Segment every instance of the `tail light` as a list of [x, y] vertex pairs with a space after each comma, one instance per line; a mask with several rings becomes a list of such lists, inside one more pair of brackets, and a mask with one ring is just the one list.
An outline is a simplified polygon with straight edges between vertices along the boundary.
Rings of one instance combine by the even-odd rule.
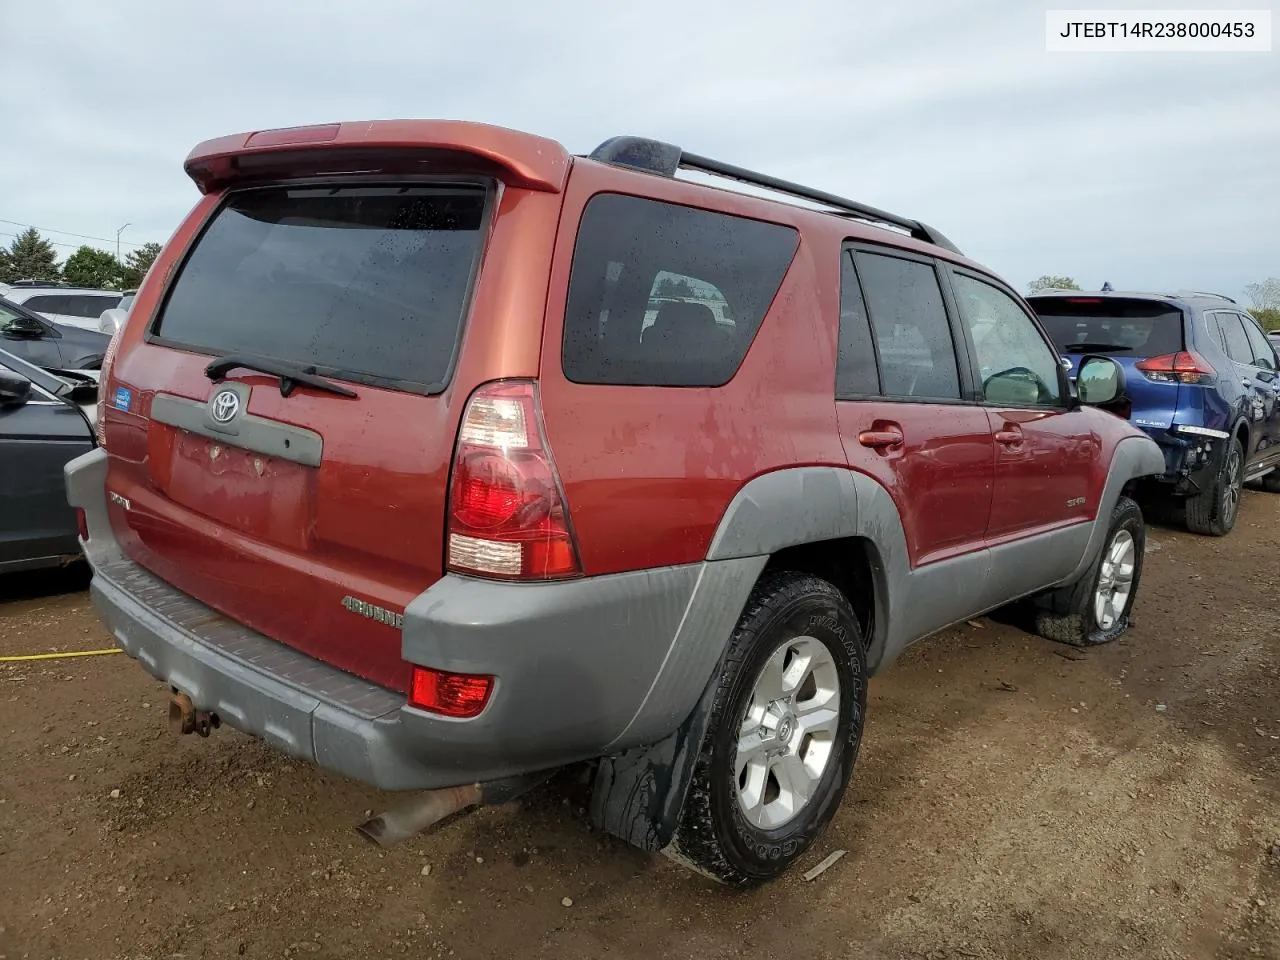
[[582, 572], [562, 486], [544, 434], [536, 384], [532, 381], [499, 381], [481, 388], [470, 398], [461, 425], [453, 466], [449, 500], [446, 566], [453, 571], [503, 579], [540, 580], [579, 576]]
[[478, 716], [486, 705], [494, 685], [493, 676], [449, 673], [415, 665], [413, 669], [408, 700], [411, 706], [445, 716], [464, 719]]
[[89, 535], [87, 524], [87, 518], [84, 510], [77, 507], [75, 511], [76, 517], [78, 534], [80, 539], [87, 542]]
[[1134, 366], [1149, 380], [1159, 382], [1190, 384], [1200, 384], [1213, 383], [1216, 379], [1216, 370], [1202, 357], [1193, 351], [1181, 351], [1176, 353], [1155, 357], [1137, 362]]
[[98, 401], [95, 426], [95, 435], [99, 447], [105, 448], [105, 407], [109, 405], [111, 394], [110, 380], [112, 367], [124, 325], [122, 322], [111, 338], [105, 351], [99, 371], [99, 380]]

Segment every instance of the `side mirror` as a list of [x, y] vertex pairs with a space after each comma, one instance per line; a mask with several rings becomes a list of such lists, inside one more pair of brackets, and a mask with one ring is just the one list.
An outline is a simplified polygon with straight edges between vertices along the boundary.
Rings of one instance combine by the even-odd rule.
[[1079, 404], [1100, 408], [1127, 419], [1131, 410], [1131, 403], [1125, 393], [1125, 374], [1119, 363], [1109, 357], [1089, 356], [1081, 359], [1078, 369], [1075, 387]]
[[3, 328], [4, 333], [14, 337], [26, 339], [39, 338], [45, 334], [45, 328], [37, 322], [25, 317], [15, 317]]
[[22, 405], [26, 403], [30, 395], [32, 387], [31, 382], [15, 373], [4, 369], [0, 369], [0, 406], [5, 407]]

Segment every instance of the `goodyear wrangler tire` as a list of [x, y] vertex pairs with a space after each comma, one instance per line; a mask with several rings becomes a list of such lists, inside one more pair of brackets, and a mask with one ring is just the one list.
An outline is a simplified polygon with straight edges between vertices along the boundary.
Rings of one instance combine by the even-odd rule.
[[1062, 588], [1043, 599], [1036, 621], [1037, 632], [1047, 639], [1076, 646], [1090, 646], [1111, 642], [1123, 634], [1130, 626], [1133, 605], [1140, 585], [1145, 547], [1145, 524], [1141, 510], [1132, 499], [1121, 496], [1114, 507], [1103, 547], [1095, 561], [1075, 583]]
[[839, 806], [858, 753], [866, 704], [866, 665], [864, 643], [854, 614], [843, 594], [827, 581], [805, 573], [767, 573], [756, 586], [732, 636], [710, 713], [708, 728], [671, 845], [665, 851], [670, 857], [722, 883], [744, 887], [778, 876], [799, 859], [822, 833]]

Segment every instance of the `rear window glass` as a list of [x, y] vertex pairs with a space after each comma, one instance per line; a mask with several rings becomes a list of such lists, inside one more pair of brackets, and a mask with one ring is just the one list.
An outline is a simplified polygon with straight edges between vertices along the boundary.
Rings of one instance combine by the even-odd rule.
[[1088, 298], [1033, 298], [1028, 301], [1036, 311], [1046, 331], [1063, 354], [1080, 354], [1088, 352], [1113, 353], [1143, 358], [1175, 353], [1183, 349], [1182, 313], [1176, 308], [1158, 302], [1139, 300]]
[[582, 216], [574, 255], [565, 321], [562, 362], [566, 378], [581, 383], [669, 386], [721, 386], [733, 377], [780, 285], [796, 249], [799, 237], [790, 227], [629, 196], [602, 194], [591, 199]]
[[346, 187], [277, 187], [233, 193], [212, 219], [181, 270], [153, 331], [166, 340], [215, 355], [247, 354], [301, 364], [331, 377], [430, 391], [442, 389], [450, 373], [481, 244], [487, 193], [483, 188], [460, 185], [355, 185]]

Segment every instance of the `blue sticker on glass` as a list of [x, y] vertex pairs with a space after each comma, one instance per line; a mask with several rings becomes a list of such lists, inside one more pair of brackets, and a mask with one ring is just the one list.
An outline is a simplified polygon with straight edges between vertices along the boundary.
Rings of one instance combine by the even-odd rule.
[[130, 389], [125, 387], [117, 387], [115, 392], [113, 404], [118, 409], [127, 412], [130, 408], [132, 400], [132, 393]]

